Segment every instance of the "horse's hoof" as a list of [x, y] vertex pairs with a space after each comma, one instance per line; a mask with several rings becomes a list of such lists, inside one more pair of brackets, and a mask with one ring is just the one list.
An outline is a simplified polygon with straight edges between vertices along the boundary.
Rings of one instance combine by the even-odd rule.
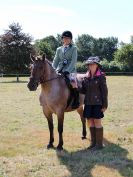
[[47, 149], [53, 149], [54, 148], [53, 144], [48, 144], [47, 147]]
[[87, 139], [86, 136], [82, 136], [81, 138], [82, 140]]
[[63, 147], [61, 146], [57, 146], [56, 150], [57, 149], [59, 151], [63, 150]]

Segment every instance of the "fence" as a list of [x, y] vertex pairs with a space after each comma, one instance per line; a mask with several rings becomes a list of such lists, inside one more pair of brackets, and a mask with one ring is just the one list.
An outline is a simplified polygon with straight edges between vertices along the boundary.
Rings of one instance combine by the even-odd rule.
[[[31, 75], [29, 74], [6, 74], [0, 73], [0, 77], [28, 77]], [[129, 76], [127, 75], [132, 75], [133, 77], [133, 72], [105, 72], [107, 76], [108, 75], [124, 75], [122, 76], [126, 75]]]
[[124, 75], [129, 76], [133, 76], [133, 72], [106, 72], [105, 71], [106, 75], [113, 76], [120, 76], [121, 75], [122, 76], [126, 76]]
[[[0, 83], [3, 82], [25, 82], [29, 79], [27, 78], [25, 77], [28, 77], [30, 76], [30, 74], [6, 74], [0, 73]], [[133, 76], [133, 72], [105, 72], [107, 76]]]
[[29, 80], [27, 79], [23, 79], [30, 76], [30, 74], [6, 74], [0, 73], [0, 83], [5, 82], [26, 82], [26, 80]]

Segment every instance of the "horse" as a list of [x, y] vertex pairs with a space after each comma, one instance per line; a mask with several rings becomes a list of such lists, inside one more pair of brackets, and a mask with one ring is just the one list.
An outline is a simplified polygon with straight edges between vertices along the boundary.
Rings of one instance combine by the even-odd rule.
[[[54, 68], [53, 68], [51, 63], [44, 55], [40, 57], [37, 57], [31, 56], [32, 63], [31, 66], [31, 75], [28, 82], [27, 86], [31, 92], [37, 90], [38, 85], [40, 84], [41, 86], [41, 91], [39, 99], [43, 110], [43, 112], [47, 120], [50, 134], [49, 142], [47, 146], [47, 149], [54, 148], [53, 144], [54, 142], [54, 135], [53, 131], [54, 127], [53, 122], [53, 116], [51, 115], [56, 114], [57, 116], [58, 122], [58, 126], [59, 142], [57, 146], [57, 150], [62, 150], [63, 148], [63, 131], [64, 113], [76, 110], [79, 114], [81, 119], [82, 125], [82, 139], [86, 139], [86, 122], [83, 116], [83, 110], [84, 96], [83, 94], [79, 94], [80, 106], [76, 109], [72, 109], [70, 105], [67, 106], [69, 95], [70, 97], [70, 90], [68, 87], [64, 78], [61, 74], [58, 74]], [[79, 75], [79, 79], [81, 82], [82, 78], [82, 75], [78, 74]]]

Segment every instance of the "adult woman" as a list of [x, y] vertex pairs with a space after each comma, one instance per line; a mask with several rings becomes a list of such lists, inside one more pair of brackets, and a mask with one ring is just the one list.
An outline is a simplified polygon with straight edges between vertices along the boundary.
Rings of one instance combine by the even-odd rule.
[[85, 103], [84, 112], [84, 117], [87, 118], [88, 124], [89, 124], [91, 139], [91, 143], [88, 149], [92, 149], [94, 150], [103, 148], [103, 128], [101, 119], [104, 117], [104, 113], [108, 106], [108, 92], [105, 75], [100, 69], [99, 57], [89, 57], [87, 61], [86, 60], [86, 64], [88, 68], [88, 77], [86, 77], [83, 81], [82, 85], [81, 92], [85, 94], [85, 98], [84, 103]]

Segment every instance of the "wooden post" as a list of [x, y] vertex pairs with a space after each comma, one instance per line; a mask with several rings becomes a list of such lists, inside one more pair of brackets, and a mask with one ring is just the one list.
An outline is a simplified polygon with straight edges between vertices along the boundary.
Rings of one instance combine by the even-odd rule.
[[19, 82], [19, 75], [17, 73], [17, 82]]

